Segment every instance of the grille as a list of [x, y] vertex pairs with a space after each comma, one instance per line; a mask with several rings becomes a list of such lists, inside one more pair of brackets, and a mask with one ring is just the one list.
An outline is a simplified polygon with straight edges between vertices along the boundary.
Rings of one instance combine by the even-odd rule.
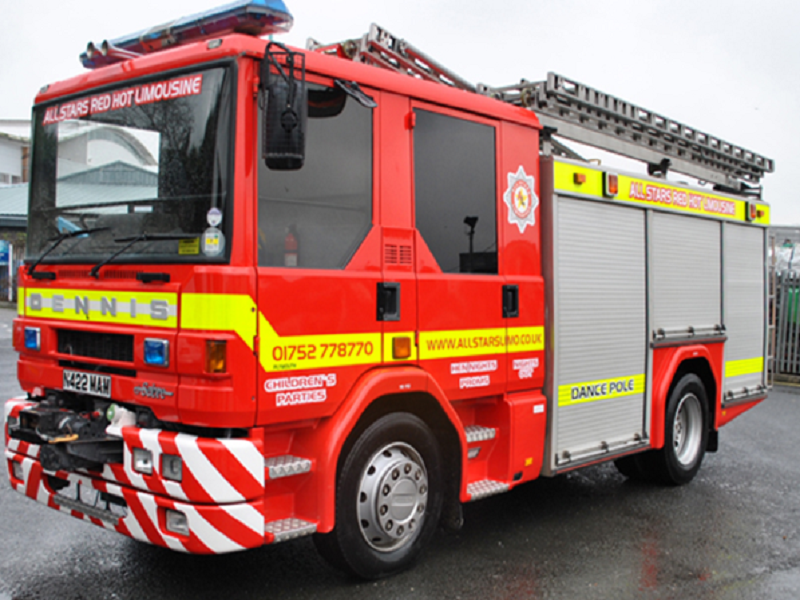
[[133, 353], [134, 335], [90, 332], [71, 330], [58, 330], [58, 350], [59, 354], [103, 359], [124, 362], [133, 362]]

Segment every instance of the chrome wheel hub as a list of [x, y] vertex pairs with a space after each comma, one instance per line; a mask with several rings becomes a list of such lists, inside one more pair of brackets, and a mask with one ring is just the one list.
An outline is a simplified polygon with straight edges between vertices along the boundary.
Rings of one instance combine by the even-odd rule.
[[404, 443], [396, 442], [383, 447], [371, 457], [362, 473], [359, 489], [358, 506], [358, 516], [361, 533], [369, 545], [376, 550], [386, 552], [396, 550], [416, 538], [425, 517], [428, 493], [428, 483], [427, 472], [421, 456], [410, 446]]
[[675, 414], [673, 426], [673, 444], [675, 455], [679, 463], [685, 467], [690, 467], [696, 459], [701, 449], [702, 437], [702, 412], [699, 399], [693, 394], [687, 394], [681, 399]]

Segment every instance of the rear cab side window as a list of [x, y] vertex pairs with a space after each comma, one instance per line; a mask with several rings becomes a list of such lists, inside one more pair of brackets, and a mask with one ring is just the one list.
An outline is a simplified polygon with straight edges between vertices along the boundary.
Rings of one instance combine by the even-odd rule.
[[498, 240], [496, 214], [496, 158], [495, 127], [483, 123], [416, 108], [413, 138], [414, 148], [414, 178], [416, 227], [444, 273], [469, 273], [498, 274]]

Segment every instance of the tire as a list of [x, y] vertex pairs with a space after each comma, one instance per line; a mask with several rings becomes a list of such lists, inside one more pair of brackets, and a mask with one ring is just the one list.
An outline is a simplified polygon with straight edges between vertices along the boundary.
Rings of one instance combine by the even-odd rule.
[[703, 460], [708, 441], [709, 421], [709, 405], [703, 384], [699, 377], [693, 374], [686, 374], [678, 382], [669, 398], [666, 410], [664, 447], [650, 456], [654, 473], [661, 482], [670, 485], [682, 485], [690, 482], [697, 475]]
[[335, 567], [365, 579], [375, 579], [402, 571], [414, 563], [435, 532], [442, 509], [443, 497], [441, 451], [430, 429], [421, 419], [409, 413], [393, 413], [378, 419], [361, 434], [347, 454], [338, 477], [336, 493], [335, 526], [331, 533], [314, 535], [315, 545], [322, 556]]

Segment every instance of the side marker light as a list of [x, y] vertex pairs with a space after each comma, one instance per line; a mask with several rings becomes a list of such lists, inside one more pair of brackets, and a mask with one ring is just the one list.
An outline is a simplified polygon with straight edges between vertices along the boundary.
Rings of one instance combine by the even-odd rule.
[[586, 182], [586, 175], [585, 173], [575, 172], [573, 175], [573, 180], [575, 184], [580, 185]]
[[603, 173], [603, 181], [604, 185], [603, 188], [604, 196], [607, 197], [612, 198], [617, 196], [619, 192], [619, 186], [618, 175], [611, 173]]

